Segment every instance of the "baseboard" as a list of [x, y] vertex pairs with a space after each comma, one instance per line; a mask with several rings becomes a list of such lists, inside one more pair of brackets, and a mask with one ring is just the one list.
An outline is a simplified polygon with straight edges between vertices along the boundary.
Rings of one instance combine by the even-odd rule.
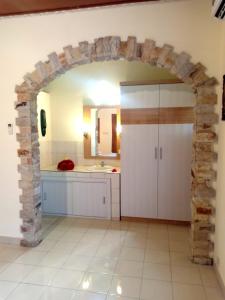
[[189, 221], [183, 221], [169, 220], [161, 219], [147, 218], [133, 217], [121, 216], [121, 220], [123, 221], [136, 222], [151, 223], [160, 224], [177, 225], [186, 226], [190, 226], [191, 222]]
[[224, 297], [225, 297], [225, 285], [220, 274], [216, 265], [215, 263], [214, 266], [214, 267], [217, 278], [218, 281], [222, 292]]
[[4, 236], [0, 236], [0, 243], [12, 245], [20, 245], [21, 241], [21, 240], [20, 238], [8, 237]]

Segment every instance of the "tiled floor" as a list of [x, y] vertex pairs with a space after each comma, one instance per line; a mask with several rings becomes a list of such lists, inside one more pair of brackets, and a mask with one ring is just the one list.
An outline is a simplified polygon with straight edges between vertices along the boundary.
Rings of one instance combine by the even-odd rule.
[[134, 299], [145, 300], [222, 300], [223, 298], [212, 267], [194, 265], [189, 260], [190, 251], [188, 242], [189, 236], [187, 228], [183, 227], [139, 223], [117, 222], [98, 220], [67, 218], [56, 219], [49, 217], [44, 219], [44, 225], [46, 238], [38, 247], [31, 249], [26, 249], [16, 246], [0, 245], [0, 300], [77, 300], [130, 300]]

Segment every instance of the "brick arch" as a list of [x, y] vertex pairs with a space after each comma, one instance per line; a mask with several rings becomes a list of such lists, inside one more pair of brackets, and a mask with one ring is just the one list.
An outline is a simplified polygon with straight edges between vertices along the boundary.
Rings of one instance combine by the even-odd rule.
[[18, 152], [20, 159], [18, 170], [21, 176], [19, 187], [22, 192], [20, 198], [22, 209], [20, 213], [22, 220], [21, 230], [23, 234], [22, 246], [35, 246], [41, 242], [41, 207], [40, 184], [40, 159], [38, 137], [37, 114], [37, 95], [40, 90], [59, 75], [76, 66], [96, 61], [100, 61], [124, 59], [130, 61], [138, 61], [167, 69], [185, 83], [191, 86], [196, 96], [195, 116], [193, 140], [192, 185], [192, 197], [191, 201], [192, 211], [192, 256], [193, 262], [204, 264], [212, 264], [212, 259], [210, 255], [213, 250], [213, 244], [210, 240], [210, 235], [214, 230], [214, 225], [209, 221], [214, 212], [211, 202], [215, 196], [215, 191], [212, 184], [216, 177], [216, 173], [213, 169], [213, 164], [216, 160], [217, 156], [213, 149], [213, 145], [217, 140], [217, 136], [214, 130], [214, 126], [219, 117], [214, 113], [214, 106], [217, 102], [217, 96], [215, 90], [217, 82], [215, 78], [210, 78], [205, 74], [206, 69], [201, 63], [193, 64], [190, 60], [190, 56], [184, 52], [177, 54], [169, 44], [159, 48], [153, 40], [146, 39], [144, 43], [139, 43], [135, 37], [130, 37], [124, 42], [117, 35], [95, 39], [92, 44], [86, 41], [82, 42], [76, 47], [68, 46], [64, 48], [62, 53], [58, 54], [54, 52], [49, 54], [46, 62], [38, 62], [33, 72], [25, 75], [23, 83], [16, 86], [17, 99], [16, 106], [18, 117], [16, 121], [19, 131], [17, 138], [20, 145]]

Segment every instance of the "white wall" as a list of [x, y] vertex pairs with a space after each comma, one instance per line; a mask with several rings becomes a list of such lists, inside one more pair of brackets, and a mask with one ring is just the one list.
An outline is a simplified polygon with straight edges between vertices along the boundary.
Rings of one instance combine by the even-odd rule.
[[19, 212], [20, 208], [18, 182], [19, 177], [17, 170], [18, 159], [16, 153], [18, 145], [14, 136], [9, 136], [7, 132], [7, 123], [14, 122], [16, 115], [14, 104], [16, 97], [14, 91], [15, 85], [22, 82], [22, 77], [28, 72], [33, 70], [34, 64], [40, 60], [46, 60], [48, 54], [53, 51], [61, 52], [64, 46], [71, 44], [75, 45], [82, 40], [92, 41], [96, 37], [108, 35], [118, 35], [125, 39], [130, 35], [136, 35], [141, 42], [146, 38], [155, 39], [159, 44], [168, 43], [174, 46], [177, 52], [185, 51], [191, 54], [194, 62], [201, 61], [208, 69], [209, 75], [219, 76], [219, 43], [221, 35], [221, 24], [211, 17], [211, 0], [189, 0], [170, 2], [138, 4], [117, 7], [93, 9], [62, 13], [56, 13], [31, 16], [23, 16], [4, 18], [0, 19], [0, 29], [1, 45], [0, 49], [1, 107], [0, 133], [1, 139], [1, 152], [0, 161], [1, 169], [0, 173], [1, 183], [0, 222], [0, 235], [21, 237]]

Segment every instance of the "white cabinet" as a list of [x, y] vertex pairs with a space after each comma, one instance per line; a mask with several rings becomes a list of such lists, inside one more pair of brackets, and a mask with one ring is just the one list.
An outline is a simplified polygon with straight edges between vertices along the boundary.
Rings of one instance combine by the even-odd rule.
[[[144, 118], [140, 119], [139, 125], [136, 119], [128, 124], [122, 124], [121, 147], [121, 215], [131, 217], [153, 218], [186, 221], [190, 220], [191, 176], [192, 136], [193, 126], [190, 122], [190, 113], [194, 104], [194, 96], [190, 89], [183, 84], [172, 84], [145, 86], [132, 86], [122, 87], [121, 109], [125, 112], [132, 109], [132, 115], [138, 114], [138, 109], [146, 108], [146, 113], [150, 114], [156, 108], [158, 108], [158, 119], [152, 119], [146, 123]], [[186, 110], [189, 114], [189, 118], [184, 118]], [[181, 112], [177, 119], [176, 114]]]
[[[52, 172], [54, 175], [42, 176], [42, 206], [43, 212], [47, 214], [66, 215], [84, 216], [89, 217], [104, 218], [111, 219], [111, 182], [110, 178], [100, 178], [78, 177], [77, 173], [67, 172], [62, 173], [60, 172]], [[119, 217], [118, 212], [115, 217]], [[85, 174], [90, 175], [87, 173], [83, 173]]]
[[57, 214], [61, 215], [68, 214], [72, 214], [72, 205], [71, 188], [70, 190], [71, 185], [70, 184], [66, 184], [62, 181], [56, 180], [52, 179], [54, 180], [47, 180], [43, 181], [42, 186], [42, 207], [44, 212], [47, 213]]
[[155, 218], [157, 215], [157, 176], [158, 162], [156, 158], [157, 154], [156, 146], [158, 142], [158, 125], [124, 125], [122, 130], [121, 149], [121, 205], [121, 210], [122, 216], [127, 216], [149, 218]]
[[74, 182], [72, 185], [72, 190], [73, 200], [72, 198], [73, 206], [73, 215], [80, 216], [106, 218], [107, 216], [109, 204], [108, 201], [109, 200], [106, 193], [106, 183], [98, 182]]
[[159, 189], [158, 190], [158, 218], [163, 219], [188, 221], [191, 217], [190, 203], [191, 195], [191, 176], [190, 176], [192, 153], [192, 124], [168, 124], [164, 125], [159, 125], [159, 157], [158, 180]]

